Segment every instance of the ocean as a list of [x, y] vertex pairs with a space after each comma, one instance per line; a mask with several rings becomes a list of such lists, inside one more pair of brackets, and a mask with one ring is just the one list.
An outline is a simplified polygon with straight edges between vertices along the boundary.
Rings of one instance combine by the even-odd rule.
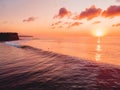
[[52, 39], [40, 39], [42, 38], [25, 39], [16, 41], [2, 42], [0, 44], [0, 90], [119, 90], [120, 88], [120, 55], [120, 37], [101, 37], [97, 38], [93, 37], [80, 37], [78, 38], [74, 38]]

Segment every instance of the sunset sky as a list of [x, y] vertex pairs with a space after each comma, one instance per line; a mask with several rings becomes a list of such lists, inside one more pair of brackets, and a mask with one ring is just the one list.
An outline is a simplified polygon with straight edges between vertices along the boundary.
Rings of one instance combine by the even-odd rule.
[[98, 30], [102, 30], [102, 32], [106, 35], [120, 35], [120, 0], [0, 0], [0, 12], [1, 10], [0, 17], [0, 32], [19, 32], [20, 34], [29, 35], [38, 35], [46, 37], [46, 36], [51, 37], [56, 37], [73, 36], [90, 35], [94, 35], [95, 31]]

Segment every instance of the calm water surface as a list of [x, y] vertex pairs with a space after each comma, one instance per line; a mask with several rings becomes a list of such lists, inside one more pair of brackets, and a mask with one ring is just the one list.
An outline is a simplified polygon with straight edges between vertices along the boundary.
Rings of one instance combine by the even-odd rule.
[[84, 59], [96, 61], [101, 62], [113, 64], [120, 65], [120, 46], [119, 48], [120, 44], [120, 40], [119, 42], [120, 37], [104, 37], [98, 38], [84, 37], [80, 37], [82, 38], [73, 39], [69, 39], [53, 40], [40, 40], [42, 39], [36, 40], [32, 40], [25, 43], [23, 44], [27, 45], [37, 48], [42, 49], [47, 51], [51, 51], [67, 55], [79, 57]]

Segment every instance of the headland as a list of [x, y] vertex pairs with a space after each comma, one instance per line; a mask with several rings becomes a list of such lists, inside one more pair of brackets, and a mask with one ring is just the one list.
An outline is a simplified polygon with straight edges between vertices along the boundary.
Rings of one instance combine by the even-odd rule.
[[0, 41], [8, 41], [19, 40], [19, 38], [18, 33], [8, 32], [1, 32], [0, 35]]

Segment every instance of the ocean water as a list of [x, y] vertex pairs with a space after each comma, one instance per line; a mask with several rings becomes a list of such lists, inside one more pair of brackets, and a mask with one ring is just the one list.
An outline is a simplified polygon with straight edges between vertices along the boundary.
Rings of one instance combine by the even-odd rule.
[[79, 37], [81, 38], [73, 39], [74, 38], [70, 39], [69, 38], [65, 39], [35, 39], [23, 40], [7, 42], [1, 42], [0, 45], [0, 90], [82, 90], [115, 90], [119, 90], [120, 88], [120, 46], [120, 40], [119, 42], [120, 37], [105, 37], [99, 38], [83, 37]]

